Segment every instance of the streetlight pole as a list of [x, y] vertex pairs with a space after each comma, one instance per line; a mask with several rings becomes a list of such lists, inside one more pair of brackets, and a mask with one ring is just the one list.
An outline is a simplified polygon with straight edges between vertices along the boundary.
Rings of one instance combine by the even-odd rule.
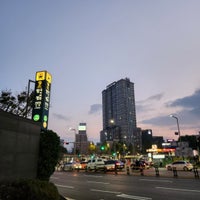
[[30, 83], [32, 83], [30, 82], [35, 83], [35, 81], [29, 79], [28, 84], [27, 98], [26, 101], [26, 112], [25, 116], [27, 119], [28, 113], [28, 107], [29, 99], [30, 87]]
[[181, 142], [180, 129], [179, 125], [179, 121], [178, 117], [175, 116], [171, 114], [170, 117], [171, 117], [175, 118], [177, 123], [178, 133], [180, 141]]

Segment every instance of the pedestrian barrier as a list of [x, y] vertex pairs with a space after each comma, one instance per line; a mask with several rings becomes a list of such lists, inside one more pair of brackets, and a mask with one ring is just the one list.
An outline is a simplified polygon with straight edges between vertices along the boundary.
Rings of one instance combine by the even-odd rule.
[[176, 167], [172, 167], [174, 168], [172, 169], [174, 177], [178, 177], [177, 171]]
[[155, 170], [156, 176], [159, 176], [159, 170], [157, 166], [156, 165]]
[[141, 176], [144, 176], [144, 172], [143, 167], [140, 167], [140, 172]]
[[117, 175], [118, 174], [116, 165], [115, 167], [115, 174]]
[[198, 172], [197, 167], [194, 167], [193, 169], [195, 178], [199, 178], [199, 176]]
[[127, 175], [130, 175], [130, 170], [129, 166], [126, 167], [127, 171]]
[[[200, 171], [198, 167], [199, 166], [194, 166], [192, 170], [193, 171], [188, 171], [180, 170], [180, 173], [175, 167], [170, 170], [172, 171], [165, 169], [167, 168], [160, 168], [159, 166], [155, 166], [151, 168], [147, 169], [143, 168], [144, 169], [140, 168], [133, 170], [132, 169], [130, 165], [126, 165], [124, 169], [122, 170], [114, 170], [112, 173], [114, 172], [116, 175], [129, 175], [136, 176], [148, 176], [165, 177], [184, 178], [193, 178], [200, 180], [199, 175], [200, 177]], [[86, 172], [87, 174], [87, 168], [84, 170], [80, 170], [79, 173], [82, 172]], [[90, 171], [91, 173], [95, 173], [95, 171]], [[103, 172], [106, 173], [106, 170], [101, 171]], [[79, 170], [73, 170], [76, 172]], [[100, 171], [99, 171], [100, 174], [102, 172]], [[66, 172], [68, 171], [63, 171]]]

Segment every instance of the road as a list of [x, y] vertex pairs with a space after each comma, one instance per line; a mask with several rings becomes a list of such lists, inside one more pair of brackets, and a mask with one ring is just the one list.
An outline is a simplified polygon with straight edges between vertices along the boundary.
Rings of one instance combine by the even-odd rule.
[[106, 174], [102, 173], [86, 172], [55, 172], [51, 178], [51, 182], [53, 182], [57, 187], [61, 195], [70, 200], [86, 200], [124, 200], [128, 199], [141, 200], [175, 200], [179, 199], [184, 200], [195, 200], [200, 199], [200, 179], [192, 179], [170, 178], [147, 176], [131, 176], [123, 174], [124, 175], [116, 175], [113, 173]]

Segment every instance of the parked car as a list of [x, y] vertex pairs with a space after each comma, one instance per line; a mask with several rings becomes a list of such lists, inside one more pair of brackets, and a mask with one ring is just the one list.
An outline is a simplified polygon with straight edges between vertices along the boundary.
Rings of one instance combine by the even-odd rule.
[[149, 169], [149, 164], [146, 162], [142, 160], [136, 160], [135, 162], [131, 163], [131, 169], [134, 170], [138, 170], [142, 168], [143, 169]]
[[125, 163], [124, 162], [120, 160], [116, 160], [116, 164], [118, 169], [122, 170], [125, 166]]
[[87, 164], [86, 171], [89, 170], [94, 170], [95, 171], [100, 170], [104, 170], [105, 168], [105, 163], [103, 159], [101, 158], [97, 158], [95, 159], [89, 160]]
[[177, 171], [178, 170], [191, 171], [193, 168], [193, 166], [190, 162], [186, 161], [176, 161], [170, 164], [167, 164], [166, 167], [167, 170], [173, 170], [174, 167]]
[[144, 169], [149, 169], [150, 167], [149, 163], [143, 160], [142, 161], [141, 159], [140, 164], [143, 168]]
[[82, 169], [82, 167], [80, 163], [78, 162], [74, 162], [76, 161], [72, 162], [66, 163], [64, 165], [64, 171], [78, 170]]
[[105, 171], [108, 171], [121, 170], [124, 168], [124, 163], [119, 160], [109, 160], [105, 161]]
[[82, 170], [86, 169], [87, 165], [88, 162], [86, 161], [82, 161], [80, 162], [81, 166], [81, 169], [84, 169]]

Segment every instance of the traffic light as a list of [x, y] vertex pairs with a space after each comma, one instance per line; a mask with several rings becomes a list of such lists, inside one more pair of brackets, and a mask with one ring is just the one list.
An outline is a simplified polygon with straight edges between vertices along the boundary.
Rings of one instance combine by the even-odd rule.
[[113, 152], [112, 155], [115, 156], [116, 156], [116, 152]]
[[64, 142], [64, 144], [68, 145], [70, 143], [68, 142]]
[[102, 151], [106, 149], [105, 148], [104, 146], [101, 146], [101, 149]]

